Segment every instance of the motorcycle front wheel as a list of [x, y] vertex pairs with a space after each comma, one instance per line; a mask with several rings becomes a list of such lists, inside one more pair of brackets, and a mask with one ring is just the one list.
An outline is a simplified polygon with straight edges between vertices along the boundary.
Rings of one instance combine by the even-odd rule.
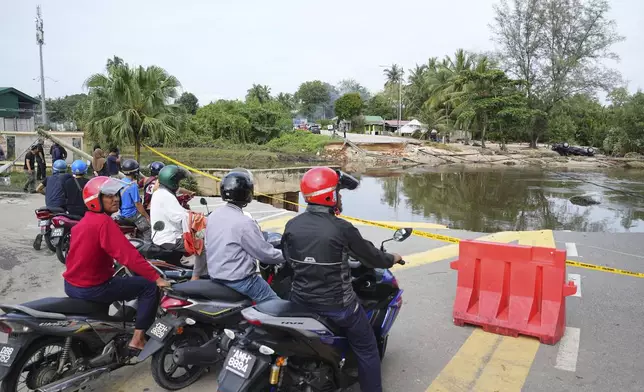
[[185, 328], [183, 333], [179, 335], [175, 334], [166, 341], [164, 347], [153, 355], [151, 363], [151, 370], [153, 378], [158, 385], [167, 390], [177, 390], [185, 388], [198, 380], [206, 371], [206, 367], [200, 366], [194, 366], [182, 367], [176, 364], [173, 359], [173, 352], [180, 348], [191, 346], [193, 347], [200, 346], [206, 343], [208, 336], [201, 328]]

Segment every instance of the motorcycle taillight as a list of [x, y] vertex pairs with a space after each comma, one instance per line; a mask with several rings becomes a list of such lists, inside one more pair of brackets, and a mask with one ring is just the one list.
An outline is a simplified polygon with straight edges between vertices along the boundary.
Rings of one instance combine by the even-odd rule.
[[52, 217], [52, 222], [54, 226], [58, 226], [60, 227], [64, 226], [64, 220], [62, 218], [58, 217], [54, 217], [53, 219]]
[[191, 304], [192, 303], [186, 300], [175, 298], [167, 296], [165, 296], [161, 299], [160, 304], [161, 308], [165, 309], [169, 309], [174, 308], [187, 306]]
[[2, 322], [0, 322], [0, 332], [7, 334], [11, 334], [13, 331], [11, 327], [9, 325]]
[[50, 218], [51, 216], [51, 212], [47, 211], [36, 211], [36, 215], [37, 219], [41, 220], [45, 220]]

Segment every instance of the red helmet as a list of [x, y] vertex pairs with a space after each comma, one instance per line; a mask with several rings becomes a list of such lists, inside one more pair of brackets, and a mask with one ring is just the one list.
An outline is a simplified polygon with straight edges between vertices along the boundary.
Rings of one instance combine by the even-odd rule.
[[100, 213], [104, 211], [100, 194], [109, 195], [116, 195], [126, 184], [118, 180], [104, 176], [99, 176], [91, 179], [87, 182], [83, 189], [82, 196], [83, 194], [83, 200], [89, 211]]
[[337, 189], [340, 177], [336, 171], [328, 167], [314, 167], [306, 172], [302, 178], [300, 184], [300, 189], [304, 198], [307, 203], [322, 205], [333, 207], [337, 205]]

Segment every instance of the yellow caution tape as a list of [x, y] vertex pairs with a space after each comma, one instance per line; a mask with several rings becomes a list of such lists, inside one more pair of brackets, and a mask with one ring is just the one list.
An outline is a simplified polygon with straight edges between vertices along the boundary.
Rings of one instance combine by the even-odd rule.
[[[593, 270], [601, 271], [616, 274], [640, 278], [644, 278], [644, 273], [635, 272], [608, 267], [579, 262], [570, 260], [566, 260], [566, 264], [571, 266]], [[211, 174], [189, 166], [182, 163], [168, 156], [149, 146], [143, 144], [144, 147], [160, 157], [177, 165], [185, 168], [190, 171], [221, 182], [221, 179]], [[459, 238], [421, 231], [415, 230], [411, 233], [416, 236], [422, 237], [439, 241], [457, 244], [461, 241]], [[350, 221], [357, 222], [372, 226], [394, 230], [400, 229], [399, 227], [348, 216], [346, 215], [340, 215], [344, 218]], [[257, 195], [265, 196], [282, 202], [302, 207], [306, 207], [305, 205], [262, 193], [256, 192]]]
[[623, 275], [640, 278], [644, 278], [644, 273], [637, 272], [619, 269], [610, 267], [594, 265], [592, 264], [579, 262], [570, 260], [566, 260], [566, 264], [572, 266], [586, 269], [595, 270], [616, 274]]

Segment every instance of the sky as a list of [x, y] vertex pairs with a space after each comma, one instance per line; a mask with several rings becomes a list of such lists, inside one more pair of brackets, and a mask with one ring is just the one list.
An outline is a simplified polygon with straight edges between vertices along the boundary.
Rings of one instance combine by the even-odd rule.
[[[353, 78], [375, 93], [384, 84], [383, 67], [397, 62], [407, 69], [426, 62], [430, 57], [452, 55], [458, 47], [473, 51], [494, 50], [489, 25], [494, 15], [492, 7], [498, 0], [395, 0], [327, 0], [323, 1], [281, 0], [276, 1], [254, 0], [233, 1], [215, 0], [128, 0], [93, 1], [79, 0], [5, 1], [0, 36], [3, 58], [0, 64], [0, 87], [14, 87], [33, 96], [40, 94], [38, 48], [35, 37], [36, 6], [41, 3], [45, 32], [44, 61], [47, 98], [84, 92], [83, 83], [90, 74], [104, 72], [106, 60], [116, 54], [132, 65], [159, 65], [180, 80], [183, 90], [194, 93], [203, 105], [213, 100], [243, 98], [253, 83], [269, 85], [274, 96], [280, 92], [295, 92], [302, 82], [317, 79], [334, 84], [345, 78]], [[631, 92], [644, 87], [644, 0], [612, 0], [611, 17], [617, 21], [618, 32], [627, 39], [613, 47], [621, 59], [619, 63], [609, 63], [621, 72]]]

